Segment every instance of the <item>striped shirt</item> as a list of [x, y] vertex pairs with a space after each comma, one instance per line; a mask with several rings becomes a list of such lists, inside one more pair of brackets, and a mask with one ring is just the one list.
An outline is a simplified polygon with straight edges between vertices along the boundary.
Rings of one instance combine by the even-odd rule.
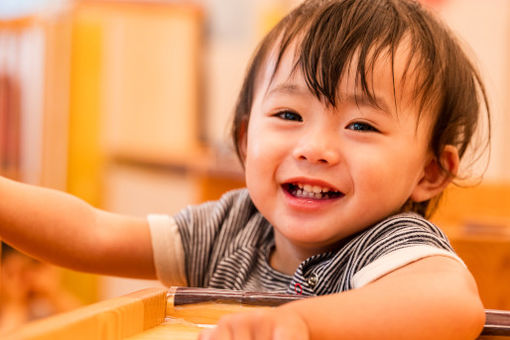
[[269, 222], [259, 213], [253, 204], [246, 189], [227, 192], [220, 200], [186, 208], [173, 217], [162, 215], [152, 215], [148, 217], [153, 245], [155, 265], [158, 277], [164, 284], [252, 291], [265, 291], [313, 296], [340, 292], [360, 287], [400, 267], [422, 258], [437, 255], [447, 256], [462, 262], [454, 252], [446, 236], [434, 225], [417, 214], [405, 213], [392, 216], [348, 238], [338, 250], [313, 256], [302, 262], [292, 276], [278, 272], [269, 265], [269, 258], [274, 245], [273, 229]]

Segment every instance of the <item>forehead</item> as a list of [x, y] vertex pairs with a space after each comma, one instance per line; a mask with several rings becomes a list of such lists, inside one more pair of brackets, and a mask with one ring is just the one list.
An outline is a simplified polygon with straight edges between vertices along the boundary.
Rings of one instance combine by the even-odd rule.
[[327, 74], [323, 74], [323, 68], [318, 64], [314, 69], [316, 74], [312, 74], [305, 64], [303, 64], [299, 50], [299, 42], [293, 42], [283, 51], [279, 49], [279, 45], [275, 44], [269, 52], [259, 73], [256, 88], [256, 92], [266, 95], [276, 90], [291, 93], [306, 90], [328, 105], [336, 106], [340, 102], [349, 98], [356, 98], [361, 102], [368, 102], [387, 111], [397, 113], [404, 108], [409, 109], [416, 101], [416, 95], [420, 74], [412, 54], [409, 53], [409, 45], [403, 41], [394, 52], [390, 53], [389, 49], [382, 51], [371, 50], [361, 61], [359, 54], [355, 54], [342, 66], [342, 72], [338, 72], [338, 78], [329, 79]]

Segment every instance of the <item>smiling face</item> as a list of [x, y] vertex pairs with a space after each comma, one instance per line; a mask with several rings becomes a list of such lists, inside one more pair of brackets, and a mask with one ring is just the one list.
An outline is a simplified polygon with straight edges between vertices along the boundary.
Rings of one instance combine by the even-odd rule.
[[[411, 198], [417, 200], [425, 199], [422, 185], [431, 164], [436, 164], [429, 147], [431, 116], [424, 113], [419, 120], [412, 102], [397, 81], [395, 89], [399, 100], [395, 100], [391, 65], [381, 58], [374, 69], [373, 91], [378, 103], [371, 103], [355, 85], [355, 80], [344, 76], [338, 87], [338, 98], [335, 107], [311, 93], [299, 68], [292, 68], [295, 62], [291, 48], [284, 55], [276, 71], [270, 66], [258, 79], [246, 136], [245, 153], [246, 183], [254, 204], [275, 228], [276, 253], [274, 258], [295, 258], [294, 265], [312, 255], [334, 248], [343, 239], [398, 211]], [[405, 66], [406, 58], [396, 57], [395, 62], [396, 81], [399, 68]], [[275, 62], [269, 56], [268, 65]], [[280, 263], [281, 270], [287, 265]]]

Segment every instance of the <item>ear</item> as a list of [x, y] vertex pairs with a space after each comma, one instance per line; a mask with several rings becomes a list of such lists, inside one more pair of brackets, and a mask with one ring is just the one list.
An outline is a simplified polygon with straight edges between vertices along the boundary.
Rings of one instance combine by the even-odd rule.
[[440, 194], [454, 178], [458, 171], [459, 161], [458, 149], [451, 145], [446, 145], [441, 154], [439, 162], [436, 157], [432, 157], [425, 166], [422, 178], [419, 181], [411, 195], [411, 201], [420, 202], [428, 200]]
[[246, 158], [247, 146], [248, 119], [244, 118], [241, 123], [240, 126], [238, 139], [239, 143], [239, 149], [241, 156], [243, 165]]

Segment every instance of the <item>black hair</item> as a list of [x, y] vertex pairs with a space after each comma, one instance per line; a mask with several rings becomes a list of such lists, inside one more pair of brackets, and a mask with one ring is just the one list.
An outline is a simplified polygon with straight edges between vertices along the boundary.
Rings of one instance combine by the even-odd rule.
[[[376, 105], [376, 101], [369, 76], [381, 56], [388, 57], [393, 66], [396, 51], [403, 42], [409, 44], [407, 64], [400, 81], [412, 76], [414, 87], [413, 94], [417, 101], [418, 115], [432, 111], [434, 122], [429, 146], [439, 163], [441, 154], [446, 145], [455, 145], [461, 160], [471, 144], [478, 122], [485, 117], [488, 123], [486, 148], [490, 141], [490, 111], [485, 88], [478, 71], [448, 28], [436, 17], [419, 3], [411, 0], [307, 0], [282, 19], [265, 37], [255, 52], [244, 80], [235, 109], [231, 133], [238, 157], [243, 163], [244, 159], [241, 146], [245, 137], [257, 81], [271, 51], [277, 49], [277, 58], [275, 72], [283, 55], [291, 45], [296, 47], [296, 65], [302, 72], [308, 87], [313, 94], [335, 106], [337, 99], [337, 89], [340, 79], [356, 59], [356, 82], [365, 96]], [[424, 202], [408, 201], [402, 210], [413, 211], [428, 217], [435, 209], [440, 196]], [[392, 71], [395, 85], [395, 71]]]

